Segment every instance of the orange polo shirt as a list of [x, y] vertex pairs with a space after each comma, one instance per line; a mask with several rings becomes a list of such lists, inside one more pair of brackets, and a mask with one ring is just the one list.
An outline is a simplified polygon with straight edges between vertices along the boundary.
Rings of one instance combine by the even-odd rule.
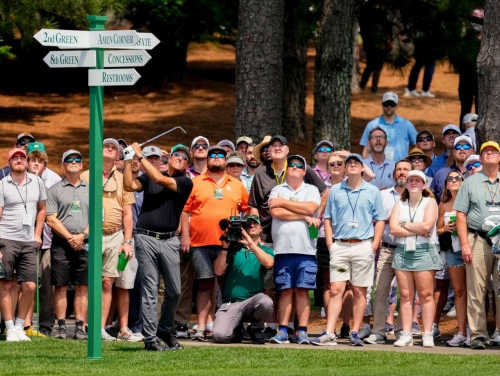
[[232, 215], [239, 215], [240, 212], [245, 212], [248, 208], [248, 193], [242, 183], [238, 180], [226, 174], [220, 186], [205, 172], [192, 180], [193, 184], [193, 189], [185, 205], [183, 210], [190, 213], [190, 223], [191, 245], [195, 247], [214, 245], [221, 245], [220, 236], [222, 235], [222, 231], [219, 226], [219, 221]]

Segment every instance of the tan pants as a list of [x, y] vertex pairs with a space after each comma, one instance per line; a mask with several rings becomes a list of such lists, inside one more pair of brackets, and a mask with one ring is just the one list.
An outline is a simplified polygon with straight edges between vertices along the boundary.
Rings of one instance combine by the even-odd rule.
[[499, 273], [497, 268], [498, 264], [498, 259], [494, 257], [491, 251], [491, 246], [488, 245], [485, 240], [480, 237], [469, 234], [468, 239], [472, 249], [472, 264], [466, 264], [467, 302], [467, 313], [468, 323], [471, 331], [470, 336], [472, 340], [478, 337], [488, 338], [487, 327], [487, 319], [485, 309], [485, 300], [487, 287], [491, 277], [493, 274], [493, 283], [494, 293], [497, 311], [497, 322], [500, 322], [500, 300], [498, 297], [498, 279]]
[[176, 324], [184, 325], [188, 324], [191, 318], [192, 309], [193, 289], [194, 274], [192, 264], [190, 259], [185, 261], [183, 259], [183, 253], [180, 253], [180, 260], [181, 258], [180, 266], [181, 288], [181, 294], [179, 300], [178, 307], [174, 319]]
[[[395, 273], [394, 269], [392, 267], [393, 258], [395, 249], [385, 248], [387, 247], [381, 247], [378, 260], [376, 266], [376, 277], [375, 282], [376, 288], [373, 300], [373, 310], [374, 322], [372, 332], [381, 335], [386, 336], [386, 306], [388, 297], [391, 290], [391, 286]], [[402, 330], [401, 321], [398, 316], [396, 319], [394, 331]]]

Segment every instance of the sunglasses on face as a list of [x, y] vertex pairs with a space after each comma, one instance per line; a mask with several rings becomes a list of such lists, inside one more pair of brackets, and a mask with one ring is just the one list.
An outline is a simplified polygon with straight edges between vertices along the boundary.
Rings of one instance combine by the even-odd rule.
[[470, 163], [472, 164], [467, 165], [466, 169], [469, 171], [473, 169], [474, 168], [479, 168], [481, 166], [481, 162], [477, 161], [479, 162]]
[[304, 164], [295, 162], [290, 162], [288, 165], [289, 168], [297, 167], [299, 169], [305, 169], [305, 168]]
[[431, 136], [423, 136], [425, 137], [421, 137], [417, 138], [417, 142], [433, 141], [431, 140], [433, 140]]
[[447, 182], [460, 181], [464, 180], [463, 179], [462, 177], [457, 175], [458, 176], [448, 176], [447, 178]]
[[413, 163], [418, 162], [422, 163], [426, 160], [422, 157], [412, 157], [414, 158], [410, 158], [410, 162]]
[[217, 157], [221, 159], [225, 158], [225, 154], [221, 153], [213, 153], [209, 155], [209, 158], [213, 158]]
[[21, 140], [17, 142], [17, 146], [18, 145], [24, 146], [30, 143], [30, 141], [26, 140]]
[[332, 167], [337, 166], [339, 167], [343, 165], [343, 162], [341, 161], [337, 161], [335, 162], [331, 162], [328, 164]]
[[[175, 152], [171, 155], [174, 157], [180, 157], [185, 161], [189, 160], [188, 159], [188, 157], [184, 154], [179, 152]], [[168, 159], [167, 162], [168, 164]]]
[[261, 149], [261, 153], [260, 151], [261, 154], [267, 152], [268, 151], [268, 147], [264, 147], [262, 148]]
[[397, 104], [396, 103], [391, 101], [386, 101], [388, 102], [384, 102], [383, 105], [385, 107], [389, 107], [393, 108], [397, 106]]
[[235, 163], [229, 163], [231, 164], [227, 164], [227, 167], [231, 168], [238, 167], [243, 167], [242, 165]]
[[370, 140], [385, 140], [388, 138], [384, 135], [380, 136], [370, 136]]
[[457, 144], [459, 145], [455, 145], [454, 148], [456, 150], [470, 150], [471, 148], [471, 146], [467, 144]]
[[317, 150], [317, 152], [323, 153], [324, 152], [328, 152], [328, 153], [332, 152], [333, 149], [329, 147], [319, 147]]
[[193, 147], [195, 149], [199, 149], [200, 147], [205, 150], [206, 148], [207, 150], [208, 146], [207, 144], [194, 144]]
[[70, 157], [65, 159], [65, 163], [74, 163], [72, 162], [81, 163], [82, 161], [82, 159], [78, 157]]

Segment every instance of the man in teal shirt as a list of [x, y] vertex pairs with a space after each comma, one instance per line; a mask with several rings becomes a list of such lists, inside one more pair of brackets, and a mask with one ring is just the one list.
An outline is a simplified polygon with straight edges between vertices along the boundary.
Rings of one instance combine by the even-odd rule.
[[242, 342], [242, 325], [245, 321], [250, 323], [248, 332], [254, 344], [265, 344], [263, 333], [264, 324], [273, 312], [273, 303], [271, 298], [264, 294], [264, 278], [268, 269], [272, 268], [274, 264], [274, 254], [271, 248], [260, 245], [260, 235], [262, 231], [259, 216], [249, 215], [244, 218], [249, 224], [247, 231], [242, 229], [241, 247], [234, 249], [227, 240], [222, 240], [222, 249], [214, 263], [214, 275], [225, 277], [223, 296], [223, 303], [217, 312], [213, 330], [213, 340], [220, 343], [229, 342]]

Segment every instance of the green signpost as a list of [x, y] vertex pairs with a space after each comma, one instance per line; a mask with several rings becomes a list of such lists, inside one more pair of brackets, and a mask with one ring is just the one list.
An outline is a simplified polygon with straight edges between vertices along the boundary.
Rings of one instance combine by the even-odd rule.
[[[133, 85], [140, 77], [134, 69], [103, 69], [107, 66], [143, 66], [151, 57], [144, 51], [136, 51], [154, 48], [160, 42], [152, 33], [137, 33], [132, 30], [105, 31], [106, 16], [88, 15], [87, 19], [89, 23], [89, 31], [42, 29], [34, 36], [42, 45], [59, 47], [60, 49], [79, 48], [90, 48], [90, 51], [69, 51], [64, 52], [52, 51], [44, 59], [49, 66], [54, 68], [71, 67], [90, 67], [89, 74], [90, 113], [89, 120], [89, 176], [90, 180], [89, 199], [90, 203], [89, 212], [89, 249], [88, 268], [89, 274], [88, 303], [88, 344], [87, 359], [94, 360], [102, 359], [101, 323], [102, 317], [102, 226], [103, 215], [102, 206], [103, 137], [104, 105], [104, 86]], [[137, 50], [131, 54], [133, 58], [119, 58], [130, 55], [124, 51], [115, 50], [114, 54], [118, 57], [117, 64], [104, 64], [105, 52], [103, 48], [115, 49], [124, 48]]]

